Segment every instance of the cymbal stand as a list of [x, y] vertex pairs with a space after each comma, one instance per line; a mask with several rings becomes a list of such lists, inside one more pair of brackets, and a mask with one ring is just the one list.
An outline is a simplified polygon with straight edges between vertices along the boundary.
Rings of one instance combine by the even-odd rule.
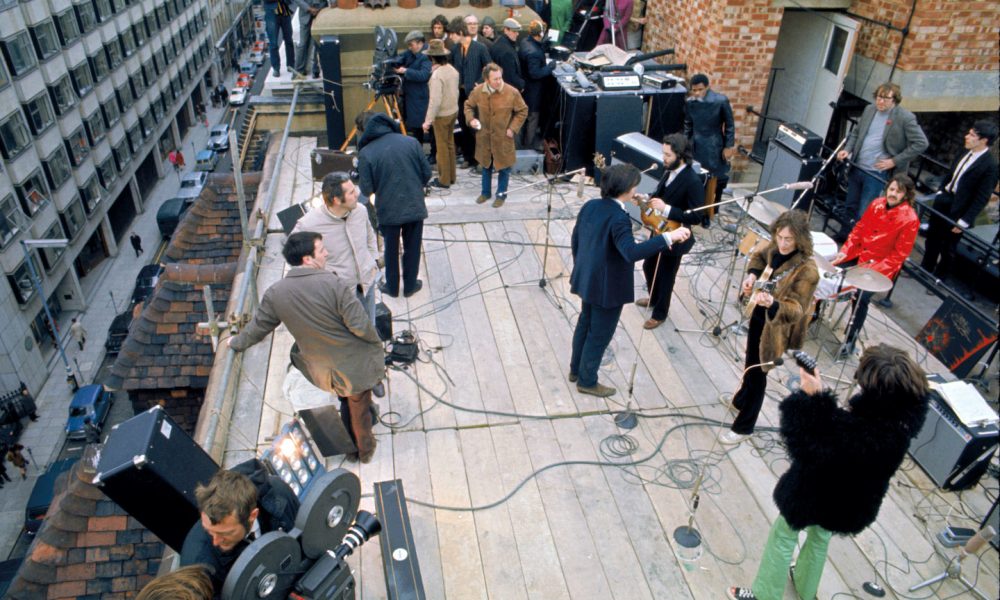
[[[815, 192], [819, 179], [835, 158], [838, 153], [846, 143], [847, 137], [845, 136], [831, 154], [824, 162], [820, 168], [810, 181], [812, 185], [809, 189], [804, 191], [795, 202], [791, 205], [791, 209], [796, 209], [806, 196], [811, 193], [815, 196]], [[810, 223], [815, 202], [810, 202], [807, 214], [807, 219]]]

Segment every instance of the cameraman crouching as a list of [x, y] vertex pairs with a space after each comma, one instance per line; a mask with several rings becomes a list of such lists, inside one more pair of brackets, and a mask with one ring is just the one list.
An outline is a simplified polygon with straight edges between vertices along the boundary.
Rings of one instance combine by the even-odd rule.
[[[784, 597], [786, 578], [789, 574], [800, 598], [815, 599], [832, 534], [856, 535], [869, 526], [875, 519], [892, 477], [903, 460], [912, 438], [921, 430], [927, 410], [929, 389], [925, 373], [903, 350], [882, 344], [866, 349], [854, 377], [862, 391], [849, 400], [847, 408], [838, 407], [836, 395], [823, 389], [819, 376], [800, 370], [801, 389], [784, 399], [780, 406], [780, 431], [791, 465], [775, 486], [773, 497], [780, 513], [771, 529], [752, 588], [730, 587], [727, 596], [734, 600], [779, 600]], [[805, 528], [807, 535], [794, 566], [789, 567], [799, 534]]]

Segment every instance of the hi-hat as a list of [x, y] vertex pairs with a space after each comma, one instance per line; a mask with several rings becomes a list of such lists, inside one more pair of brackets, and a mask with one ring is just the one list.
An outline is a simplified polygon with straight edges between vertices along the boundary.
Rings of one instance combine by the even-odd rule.
[[863, 267], [857, 267], [852, 269], [848, 270], [844, 278], [844, 286], [851, 286], [864, 291], [878, 293], [889, 291], [893, 286], [892, 280], [880, 273], [872, 269]]
[[774, 221], [774, 220], [788, 209], [784, 206], [768, 200], [759, 195], [754, 197], [751, 203], [748, 198], [738, 202], [738, 206], [751, 217], [760, 223], [769, 227]]

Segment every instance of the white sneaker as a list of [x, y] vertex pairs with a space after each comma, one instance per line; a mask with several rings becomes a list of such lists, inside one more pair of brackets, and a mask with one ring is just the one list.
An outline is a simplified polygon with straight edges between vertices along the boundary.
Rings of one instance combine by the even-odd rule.
[[735, 445], [740, 443], [749, 437], [749, 435], [741, 434], [734, 432], [731, 430], [726, 430], [718, 436], [719, 442], [726, 445]]

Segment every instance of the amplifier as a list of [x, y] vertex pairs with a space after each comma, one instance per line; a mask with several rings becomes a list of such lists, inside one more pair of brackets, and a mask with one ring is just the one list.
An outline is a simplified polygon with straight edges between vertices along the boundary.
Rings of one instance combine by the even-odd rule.
[[914, 460], [942, 490], [964, 490], [974, 486], [986, 470], [1000, 438], [1000, 431], [995, 424], [979, 427], [968, 427], [962, 424], [938, 393], [932, 391], [926, 419], [921, 430], [911, 443], [909, 453]]
[[332, 172], [339, 171], [350, 174], [356, 167], [357, 156], [353, 151], [343, 152], [336, 150], [318, 148], [314, 148], [311, 152], [310, 161], [312, 172], [312, 176], [315, 181], [321, 181], [328, 174]]
[[661, 90], [674, 88], [679, 83], [683, 81], [679, 77], [659, 72], [649, 72], [643, 74], [642, 79], [643, 84], [650, 87]]
[[516, 150], [516, 162], [512, 169], [512, 174], [527, 174], [534, 175], [542, 173], [544, 156], [540, 152], [530, 149]]
[[796, 123], [782, 123], [778, 128], [776, 133], [773, 139], [801, 157], [808, 158], [819, 156], [822, 145], [822, 139], [816, 134]]
[[375, 322], [376, 329], [379, 337], [383, 342], [389, 341], [393, 338], [392, 317], [392, 311], [382, 302], [378, 302], [375, 307], [375, 313], [376, 317]]
[[201, 515], [193, 492], [199, 483], [207, 483], [219, 468], [210, 456], [179, 426], [174, 422], [159, 405], [115, 426], [108, 437], [101, 453], [94, 482], [110, 498], [175, 551], [180, 552], [187, 533]]
[[598, 85], [602, 90], [609, 91], [615, 91], [638, 90], [642, 89], [642, 83], [639, 75], [633, 72], [599, 72], [597, 81]]
[[637, 191], [641, 193], [652, 194], [664, 173], [662, 159], [662, 144], [653, 139], [638, 132], [633, 132], [618, 136], [613, 140], [611, 152], [612, 159], [611, 164], [619, 162], [630, 164], [642, 171], [654, 167], [643, 175]]

